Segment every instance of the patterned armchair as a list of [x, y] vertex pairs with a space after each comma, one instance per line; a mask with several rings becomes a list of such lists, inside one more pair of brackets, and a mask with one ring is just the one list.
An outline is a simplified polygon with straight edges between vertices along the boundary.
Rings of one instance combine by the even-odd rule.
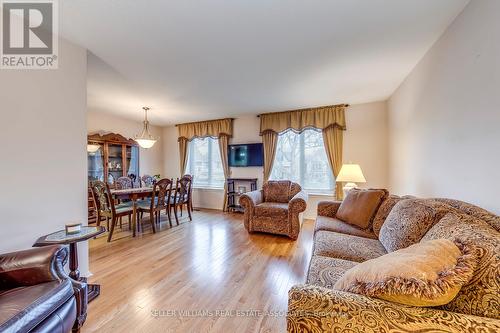
[[286, 180], [284, 181], [268, 181], [263, 185], [263, 189], [246, 193], [240, 197], [240, 204], [245, 208], [244, 217], [244, 225], [248, 232], [265, 232], [274, 234], [285, 235], [295, 240], [298, 236], [300, 231], [301, 221], [300, 213], [304, 212], [306, 208], [308, 197], [298, 184]]

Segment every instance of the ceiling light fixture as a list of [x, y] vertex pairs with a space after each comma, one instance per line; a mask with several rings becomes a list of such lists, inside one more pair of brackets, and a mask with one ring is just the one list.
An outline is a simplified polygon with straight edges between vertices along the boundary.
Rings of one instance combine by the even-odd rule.
[[142, 108], [145, 112], [145, 119], [143, 123], [144, 125], [142, 132], [140, 135], [136, 135], [134, 139], [142, 148], [148, 149], [150, 148], [156, 143], [157, 139], [154, 137], [152, 135], [149, 131], [149, 122], [147, 117], [147, 113], [150, 108], [148, 107], [144, 107]]
[[91, 154], [95, 154], [100, 148], [100, 145], [98, 144], [91, 143], [87, 144], [87, 152]]

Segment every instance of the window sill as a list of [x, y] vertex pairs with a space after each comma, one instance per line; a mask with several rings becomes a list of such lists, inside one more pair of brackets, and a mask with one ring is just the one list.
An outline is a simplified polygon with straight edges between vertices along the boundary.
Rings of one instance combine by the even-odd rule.
[[311, 190], [312, 191], [307, 190], [303, 190], [308, 193], [309, 196], [320, 197], [333, 197], [335, 196], [333, 192], [322, 192]]
[[193, 189], [200, 190], [211, 190], [222, 191], [225, 189], [222, 187], [218, 187], [202, 186], [193, 186]]

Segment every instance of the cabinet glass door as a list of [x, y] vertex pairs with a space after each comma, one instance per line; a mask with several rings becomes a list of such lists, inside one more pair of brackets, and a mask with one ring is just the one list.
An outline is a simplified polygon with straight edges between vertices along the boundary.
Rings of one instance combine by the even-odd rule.
[[126, 164], [127, 175], [131, 175], [132, 174], [136, 176], [138, 180], [139, 178], [139, 148], [135, 146], [127, 146], [126, 149]]
[[102, 144], [93, 143], [89, 144], [87, 149], [88, 165], [88, 181], [93, 181], [97, 180], [104, 181], [104, 159], [103, 155], [104, 151], [104, 147]]
[[122, 145], [118, 144], [108, 144], [108, 183], [114, 183], [118, 178], [123, 176], [123, 164]]

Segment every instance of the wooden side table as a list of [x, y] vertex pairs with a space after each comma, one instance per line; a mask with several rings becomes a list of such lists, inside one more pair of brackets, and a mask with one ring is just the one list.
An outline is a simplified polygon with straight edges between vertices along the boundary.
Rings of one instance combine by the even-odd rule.
[[[67, 234], [65, 230], [61, 230], [41, 237], [33, 244], [33, 247], [38, 247], [59, 244], [69, 244], [69, 265], [70, 271], [69, 275], [72, 279], [86, 283], [88, 278], [80, 277], [80, 273], [78, 269], [78, 262], [77, 243], [83, 241], [87, 240], [105, 232], [105, 228], [101, 226], [92, 227], [86, 226], [82, 226], [79, 233], [71, 234]], [[100, 295], [100, 285], [96, 284], [87, 284], [88, 292], [88, 303]]]
[[[250, 185], [250, 189], [249, 191], [253, 191], [257, 190], [257, 178], [228, 178], [226, 182], [227, 184], [227, 193], [225, 193], [226, 197], [227, 207], [227, 211], [232, 211], [243, 212], [244, 210], [239, 203], [239, 198], [243, 193], [248, 192], [247, 185]], [[246, 189], [245, 191], [241, 191], [236, 187], [242, 183], [246, 186], [240, 186]]]

